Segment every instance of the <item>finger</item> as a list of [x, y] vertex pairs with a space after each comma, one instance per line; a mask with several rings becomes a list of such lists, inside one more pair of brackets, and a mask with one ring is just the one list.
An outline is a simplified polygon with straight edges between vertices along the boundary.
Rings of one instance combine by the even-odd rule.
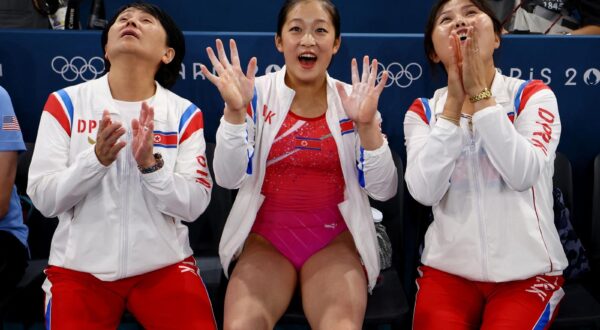
[[141, 122], [146, 126], [150, 126], [150, 124], [153, 124], [154, 120], [154, 109], [151, 105], [150, 107], [146, 102], [143, 102], [142, 107], [145, 107], [146, 111], [146, 115], [145, 122]]
[[378, 63], [377, 59], [373, 59], [373, 62], [372, 60], [370, 71], [368, 83], [369, 86], [374, 86], [375, 84], [376, 79], [377, 75]]
[[221, 73], [224, 69], [222, 65], [216, 56], [212, 48], [211, 47], [207, 47], [206, 50], [210, 61], [213, 66], [213, 67], [217, 73], [217, 74], [221, 74]]
[[368, 78], [369, 72], [369, 58], [368, 56], [364, 56], [363, 60], [362, 69], [363, 69], [362, 71], [361, 82], [366, 82]]
[[458, 66], [462, 65], [462, 53], [460, 39], [456, 33], [455, 31], [452, 32], [452, 36], [454, 43], [454, 53], [456, 57], [456, 62]]
[[111, 148], [112, 148], [113, 145], [116, 144], [118, 139], [122, 137], [125, 133], [126, 132], [125, 128], [121, 127], [119, 129], [115, 130], [112, 134], [108, 136], [105, 140], [106, 147]]
[[480, 51], [479, 47], [478, 40], [477, 32], [473, 26], [471, 29], [470, 48], [471, 54], [469, 55], [473, 58], [475, 58], [479, 57], [479, 53]]
[[230, 39], [230, 46], [231, 62], [233, 66], [241, 69], [241, 66], [238, 52], [236, 43], [234, 39]]
[[113, 160], [117, 158], [117, 156], [121, 149], [122, 149], [125, 147], [126, 143], [125, 141], [120, 141], [111, 146], [108, 152], [109, 156]]
[[153, 132], [154, 128], [154, 124], [153, 122], [149, 122], [145, 127], [143, 131], [143, 141], [146, 141], [150, 143], [151, 145], [153, 142], [153, 138], [154, 134]]
[[216, 44], [218, 55], [219, 60], [223, 67], [227, 69], [231, 67], [231, 65], [229, 61], [225, 52], [224, 46], [221, 40], [217, 38]]
[[139, 118], [140, 125], [145, 126], [147, 121], [148, 115], [148, 105], [145, 103], [147, 102], [142, 102]]
[[351, 62], [351, 77], [352, 85], [359, 84], [358, 69], [357, 61], [354, 57]]
[[218, 77], [212, 74], [205, 65], [201, 64], [201, 71], [204, 76], [212, 83], [215, 85], [217, 85], [218, 81]]
[[388, 77], [389, 76], [388, 71], [383, 71], [381, 75], [381, 78], [379, 82], [375, 87], [375, 91], [377, 96], [381, 95], [382, 92], [386, 84]]
[[257, 59], [256, 57], [252, 57], [249, 62], [248, 65], [246, 75], [247, 78], [253, 81], [254, 81], [256, 72], [257, 64]]
[[98, 133], [102, 132], [107, 125], [110, 120], [110, 114], [108, 110], [104, 110], [99, 125], [98, 129]]
[[139, 120], [134, 118], [133, 120], [132, 118], [131, 125], [132, 129], [132, 133], [134, 137], [138, 135], [140, 132], [140, 126]]
[[342, 100], [343, 104], [348, 97], [345, 88], [343, 84], [339, 82], [336, 83], [336, 88], [340, 97], [340, 99]]
[[112, 135], [120, 128], [122, 128], [122, 125], [119, 123], [112, 123], [105, 127], [105, 128], [102, 133], [102, 136], [103, 140], [107, 140]]

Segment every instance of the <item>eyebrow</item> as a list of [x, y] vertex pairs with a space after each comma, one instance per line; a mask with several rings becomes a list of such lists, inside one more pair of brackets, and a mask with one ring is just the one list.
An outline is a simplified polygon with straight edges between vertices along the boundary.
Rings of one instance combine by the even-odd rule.
[[[476, 9], [480, 9], [474, 4], [472, 2], [461, 7], [460, 10], [461, 10], [469, 9], [471, 7], [475, 7]], [[440, 13], [436, 16], [436, 20], [437, 19], [443, 15], [448, 13], [451, 10], [447, 10]]]
[[[300, 18], [293, 18], [295, 19], [291, 19], [288, 21], [289, 23], [298, 22], [304, 23], [306, 21]], [[317, 18], [319, 19], [314, 20], [314, 23], [318, 23], [316, 24], [322, 23], [329, 24], [329, 22], [328, 20]]]

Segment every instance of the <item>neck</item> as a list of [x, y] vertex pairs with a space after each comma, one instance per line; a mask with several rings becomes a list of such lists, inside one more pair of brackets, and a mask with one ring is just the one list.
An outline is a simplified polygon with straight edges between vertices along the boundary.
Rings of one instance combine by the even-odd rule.
[[291, 105], [291, 111], [300, 116], [310, 118], [321, 116], [327, 109], [327, 83], [326, 79], [321, 80], [317, 83], [290, 83], [286, 77], [286, 84], [295, 91], [295, 95]]
[[111, 67], [108, 76], [109, 87], [113, 98], [117, 100], [126, 101], [139, 101], [147, 99], [153, 96], [156, 91], [156, 87], [154, 79], [154, 74], [150, 75], [147, 73], [156, 71], [153, 67], [152, 69], [137, 64], [127, 63], [111, 63]]

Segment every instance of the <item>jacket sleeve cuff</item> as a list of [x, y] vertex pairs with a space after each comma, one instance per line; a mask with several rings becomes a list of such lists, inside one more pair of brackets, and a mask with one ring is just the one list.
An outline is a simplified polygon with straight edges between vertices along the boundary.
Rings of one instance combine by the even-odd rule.
[[377, 157], [381, 155], [387, 151], [388, 147], [388, 142], [384, 137], [382, 145], [378, 148], [373, 150], [364, 150], [364, 155], [366, 160], [367, 159]]
[[238, 124], [232, 124], [228, 122], [223, 118], [225, 117], [221, 117], [220, 124], [220, 131], [227, 137], [241, 137], [245, 136], [247, 128], [247, 124], [246, 123]]
[[84, 167], [92, 170], [93, 171], [107, 171], [110, 167], [112, 164], [107, 166], [103, 165], [99, 160], [95, 152], [95, 148], [92, 147], [87, 150], [83, 151], [79, 156], [80, 158], [83, 162], [82, 163]]

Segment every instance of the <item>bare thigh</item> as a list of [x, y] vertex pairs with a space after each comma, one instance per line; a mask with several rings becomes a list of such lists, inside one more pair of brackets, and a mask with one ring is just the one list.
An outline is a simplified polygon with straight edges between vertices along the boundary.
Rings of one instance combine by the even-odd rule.
[[367, 279], [352, 237], [350, 233], [347, 231], [341, 234], [326, 247], [307, 260], [300, 271], [300, 282], [304, 312], [312, 329], [361, 329], [364, 320], [367, 298]]
[[231, 275], [226, 292], [224, 311], [224, 329], [272, 329], [277, 321], [283, 314], [287, 308], [294, 292], [297, 280], [297, 272], [291, 263], [265, 239], [255, 234], [250, 234], [247, 239], [242, 253]]

